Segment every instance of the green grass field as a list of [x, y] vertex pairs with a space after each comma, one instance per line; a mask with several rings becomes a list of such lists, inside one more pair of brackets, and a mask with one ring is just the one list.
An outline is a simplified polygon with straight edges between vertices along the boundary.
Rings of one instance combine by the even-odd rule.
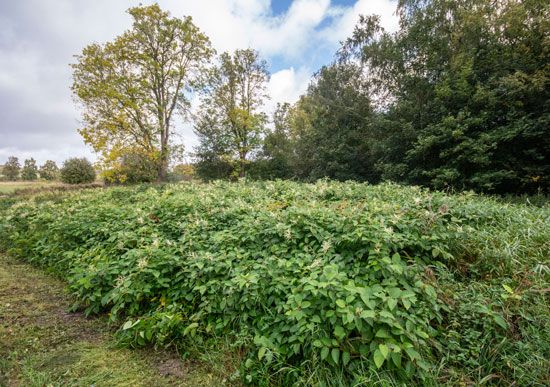
[[37, 181], [18, 181], [12, 182], [0, 181], [0, 195], [5, 194], [12, 194], [18, 190], [29, 189], [39, 189], [52, 187], [61, 185], [61, 182]]
[[516, 204], [471, 193], [453, 195], [391, 184], [372, 185], [321, 181], [314, 184], [282, 182], [187, 184], [123, 187], [9, 198], [0, 206], [0, 247], [9, 254], [56, 274], [68, 283], [74, 310], [110, 318], [118, 343], [128, 348], [168, 348], [191, 360], [210, 359], [214, 364], [222, 362], [217, 348], [226, 348], [232, 375], [247, 385], [472, 385], [476, 384], [538, 386], [550, 382], [550, 328], [548, 290], [550, 286], [550, 206], [539, 198], [538, 205]]

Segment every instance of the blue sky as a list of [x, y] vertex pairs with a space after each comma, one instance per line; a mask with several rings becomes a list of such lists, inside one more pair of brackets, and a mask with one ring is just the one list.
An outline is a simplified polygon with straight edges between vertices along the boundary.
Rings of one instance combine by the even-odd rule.
[[[95, 157], [78, 134], [79, 114], [70, 95], [71, 74], [69, 65], [84, 46], [93, 42], [105, 42], [111, 40], [130, 26], [130, 17], [124, 10], [139, 3], [150, 4], [151, 0], [19, 0], [0, 2], [0, 165], [12, 154], [22, 159], [33, 157], [40, 163], [50, 159], [60, 162], [69, 157], [78, 156]], [[397, 20], [395, 16], [396, 0], [157, 0], [161, 7], [177, 17], [190, 15], [198, 27], [209, 36], [214, 47], [219, 52], [251, 47], [257, 49], [270, 65], [271, 78], [267, 87], [271, 98], [264, 108], [268, 112], [272, 111], [277, 102], [294, 102], [305, 91], [313, 73], [321, 66], [331, 62], [340, 42], [351, 34], [360, 14], [380, 14], [383, 26], [390, 30], [397, 29]], [[190, 122], [179, 121], [176, 130], [180, 140], [190, 152], [197, 141]]]

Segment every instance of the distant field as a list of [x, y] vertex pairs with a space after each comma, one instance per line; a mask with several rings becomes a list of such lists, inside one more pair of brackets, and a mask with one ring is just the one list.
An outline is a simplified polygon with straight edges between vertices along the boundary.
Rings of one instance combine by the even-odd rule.
[[59, 182], [35, 181], [16, 181], [14, 182], [0, 182], [0, 194], [9, 194], [14, 192], [19, 189], [38, 188], [49, 187], [59, 185], [63, 184]]

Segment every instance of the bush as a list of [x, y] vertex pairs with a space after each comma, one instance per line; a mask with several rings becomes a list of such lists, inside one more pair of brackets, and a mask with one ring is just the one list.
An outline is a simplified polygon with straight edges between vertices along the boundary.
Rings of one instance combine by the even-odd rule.
[[241, 371], [244, 382], [267, 385], [385, 385], [391, 380], [410, 385], [457, 385], [483, 383], [486, 375], [498, 375], [499, 384], [542, 385], [547, 379], [550, 325], [545, 291], [548, 287], [548, 241], [550, 237], [550, 208], [506, 204], [474, 194], [451, 195], [389, 184], [375, 185], [321, 181], [313, 185], [287, 182], [193, 184], [113, 188], [105, 191], [84, 191], [51, 200], [37, 198], [11, 206], [0, 217], [0, 240], [5, 240], [13, 253], [66, 277], [78, 305], [88, 314], [108, 312], [119, 327], [120, 340], [130, 346], [175, 345], [184, 348], [207, 346], [221, 336], [233, 339], [235, 351], [245, 355]]
[[96, 176], [95, 170], [92, 165], [87, 159], [83, 158], [70, 158], [64, 162], [60, 172], [61, 177], [61, 181], [68, 184], [79, 184], [90, 183], [94, 181]]

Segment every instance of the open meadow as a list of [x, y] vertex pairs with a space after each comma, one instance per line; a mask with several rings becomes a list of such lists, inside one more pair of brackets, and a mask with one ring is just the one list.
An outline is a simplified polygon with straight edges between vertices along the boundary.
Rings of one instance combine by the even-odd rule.
[[472, 193], [450, 194], [393, 184], [338, 183], [322, 180], [314, 184], [279, 182], [150, 185], [39, 194], [25, 198], [7, 197], [0, 208], [0, 247], [11, 256], [48, 270], [67, 283], [73, 303], [72, 310], [105, 317], [116, 330], [117, 343], [123, 347], [166, 348], [188, 359], [203, 359], [221, 347], [228, 348], [240, 382], [258, 385], [371, 385], [382, 381], [391, 385], [453, 385], [488, 384], [545, 385], [549, 382], [550, 337], [548, 293], [550, 273], [550, 209], [548, 205], [514, 204]]
[[58, 186], [61, 184], [59, 182], [39, 181], [15, 181], [11, 182], [5, 181], [0, 181], [0, 195], [12, 194], [19, 190], [38, 189], [48, 188]]

